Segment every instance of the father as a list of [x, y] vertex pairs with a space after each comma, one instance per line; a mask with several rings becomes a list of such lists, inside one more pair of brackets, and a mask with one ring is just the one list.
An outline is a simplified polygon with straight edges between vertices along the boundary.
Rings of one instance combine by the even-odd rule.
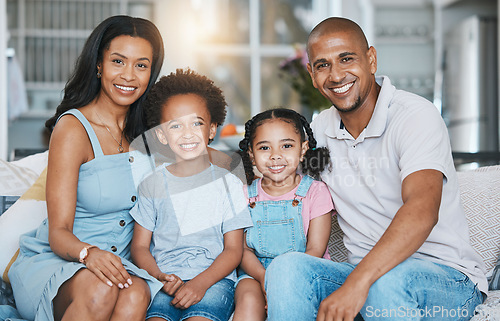
[[308, 69], [314, 85], [334, 106], [324, 111], [314, 120], [312, 125], [319, 146], [328, 146], [334, 166], [322, 174], [322, 178], [328, 185], [338, 213], [339, 223], [345, 234], [344, 241], [349, 253], [348, 262], [338, 263], [297, 253], [286, 254], [274, 260], [266, 273], [269, 320], [353, 320], [360, 311], [365, 320], [467, 320], [473, 315], [474, 307], [482, 302], [487, 286], [482, 260], [472, 248], [468, 236], [468, 228], [460, 201], [456, 176], [446, 127], [436, 107], [428, 101], [416, 95], [396, 89], [387, 77], [375, 77], [377, 66], [376, 49], [369, 47], [362, 29], [355, 22], [342, 18], [328, 18], [316, 26], [309, 36], [307, 46], [309, 60]]

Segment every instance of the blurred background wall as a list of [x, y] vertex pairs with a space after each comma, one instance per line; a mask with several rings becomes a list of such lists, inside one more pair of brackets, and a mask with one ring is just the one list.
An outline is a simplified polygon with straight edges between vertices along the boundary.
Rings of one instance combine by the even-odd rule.
[[2, 26], [0, 51], [6, 53], [0, 81], [2, 92], [0, 103], [0, 158], [12, 158], [15, 150], [21, 156], [24, 149], [30, 152], [46, 149], [48, 138], [43, 129], [43, 122], [52, 115], [62, 96], [62, 90], [86, 38], [97, 24], [109, 15], [126, 14], [148, 18], [157, 24], [165, 40], [166, 58], [162, 72], [166, 75], [177, 68], [189, 67], [212, 78], [223, 89], [229, 105], [227, 122], [240, 125], [257, 112], [277, 105], [293, 108], [312, 118], [314, 113], [329, 106], [309, 90], [298, 91], [292, 86], [303, 75], [294, 62], [304, 62], [304, 47], [307, 35], [315, 25], [328, 16], [343, 16], [354, 20], [360, 24], [378, 53], [378, 75], [388, 75], [398, 88], [414, 92], [432, 101], [441, 112], [448, 125], [454, 151], [458, 153], [485, 153], [488, 159], [499, 150], [498, 108], [499, 104], [498, 65], [498, 0], [170, 0], [0, 0], [1, 12], [5, 12], [7, 20], [1, 19]]

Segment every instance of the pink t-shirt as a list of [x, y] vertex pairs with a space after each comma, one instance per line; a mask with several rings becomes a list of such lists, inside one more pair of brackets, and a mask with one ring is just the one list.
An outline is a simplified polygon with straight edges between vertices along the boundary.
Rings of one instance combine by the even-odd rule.
[[[304, 199], [302, 199], [302, 215], [304, 231], [307, 238], [307, 235], [309, 226], [309, 222], [313, 219], [328, 213], [334, 209], [332, 198], [327, 186], [324, 182], [314, 180], [311, 185]], [[257, 187], [258, 189], [258, 195], [255, 201], [273, 201], [290, 200], [294, 199], [296, 191], [297, 191], [300, 184], [297, 185], [294, 189], [287, 193], [279, 196], [272, 196], [266, 193], [262, 188], [261, 184], [262, 180], [259, 178]], [[323, 257], [327, 259], [331, 259], [327, 249]], [[248, 191], [246, 185], [244, 189], [245, 196], [248, 198]]]

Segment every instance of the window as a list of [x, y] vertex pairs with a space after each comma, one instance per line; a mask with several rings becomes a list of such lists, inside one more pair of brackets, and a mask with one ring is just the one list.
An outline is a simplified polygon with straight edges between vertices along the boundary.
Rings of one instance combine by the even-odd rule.
[[298, 96], [286, 82], [279, 77], [279, 65], [282, 60], [294, 54], [294, 44], [304, 44], [308, 33], [315, 24], [327, 16], [331, 15], [342, 0], [115, 0], [7, 0], [8, 29], [10, 35], [8, 46], [14, 49], [24, 75], [31, 114], [51, 115], [62, 98], [62, 91], [83, 45], [91, 30], [101, 21], [110, 15], [125, 14], [144, 17], [155, 22], [163, 35], [166, 51], [164, 74], [173, 71], [177, 68], [189, 67], [213, 79], [223, 90], [229, 105], [228, 121], [240, 124], [259, 111], [278, 105], [301, 110]]
[[227, 122], [242, 124], [252, 116], [262, 110], [279, 105], [302, 111], [298, 95], [292, 89], [279, 75], [279, 65], [285, 59], [295, 54], [296, 45], [303, 46], [310, 30], [322, 19], [332, 14], [334, 4], [340, 1], [315, 0], [170, 0], [158, 4], [162, 16], [160, 27], [165, 40], [166, 54], [165, 68], [169, 72], [179, 68], [189, 67], [213, 79], [223, 90], [229, 106], [228, 111]]
[[27, 92], [29, 107], [32, 113], [51, 116], [62, 98], [62, 91], [86, 39], [94, 27], [108, 16], [119, 14], [128, 14], [152, 19], [154, 0], [149, 1], [143, 0], [130, 1], [124, 0], [93, 1], [75, 0], [7, 0], [8, 29], [10, 36], [7, 47], [14, 49], [16, 57], [22, 69]]

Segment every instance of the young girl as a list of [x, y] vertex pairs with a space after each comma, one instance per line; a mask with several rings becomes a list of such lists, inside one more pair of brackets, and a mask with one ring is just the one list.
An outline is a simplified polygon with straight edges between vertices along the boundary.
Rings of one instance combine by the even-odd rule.
[[139, 200], [130, 213], [136, 221], [132, 243], [132, 257], [136, 264], [164, 283], [163, 291], [156, 295], [147, 313], [147, 320], [228, 320], [234, 308], [234, 282], [236, 278], [235, 269], [241, 261], [243, 249], [243, 228], [253, 225], [247, 208], [241, 180], [226, 170], [211, 164], [206, 146], [215, 136], [217, 127], [224, 122], [226, 103], [221, 91], [211, 80], [188, 70], [180, 70], [160, 79], [153, 87], [146, 100], [144, 108], [149, 127], [153, 126], [159, 141], [167, 146], [174, 155], [175, 162], [157, 169], [139, 185]]
[[[254, 225], [246, 230], [243, 259], [240, 266], [242, 270], [236, 289], [235, 298], [236, 307], [233, 321], [266, 320], [266, 304], [264, 282], [265, 270], [276, 256], [292, 251], [299, 251], [315, 256], [328, 258], [327, 245], [330, 234], [333, 205], [329, 191], [324, 183], [313, 179], [329, 164], [329, 154], [327, 148], [316, 148], [316, 142], [308, 122], [304, 117], [290, 109], [276, 108], [258, 114], [245, 124], [245, 137], [240, 143], [240, 147], [248, 183], [248, 204]], [[262, 174], [262, 178], [254, 179], [253, 165]], [[297, 173], [299, 164], [304, 175]]]

